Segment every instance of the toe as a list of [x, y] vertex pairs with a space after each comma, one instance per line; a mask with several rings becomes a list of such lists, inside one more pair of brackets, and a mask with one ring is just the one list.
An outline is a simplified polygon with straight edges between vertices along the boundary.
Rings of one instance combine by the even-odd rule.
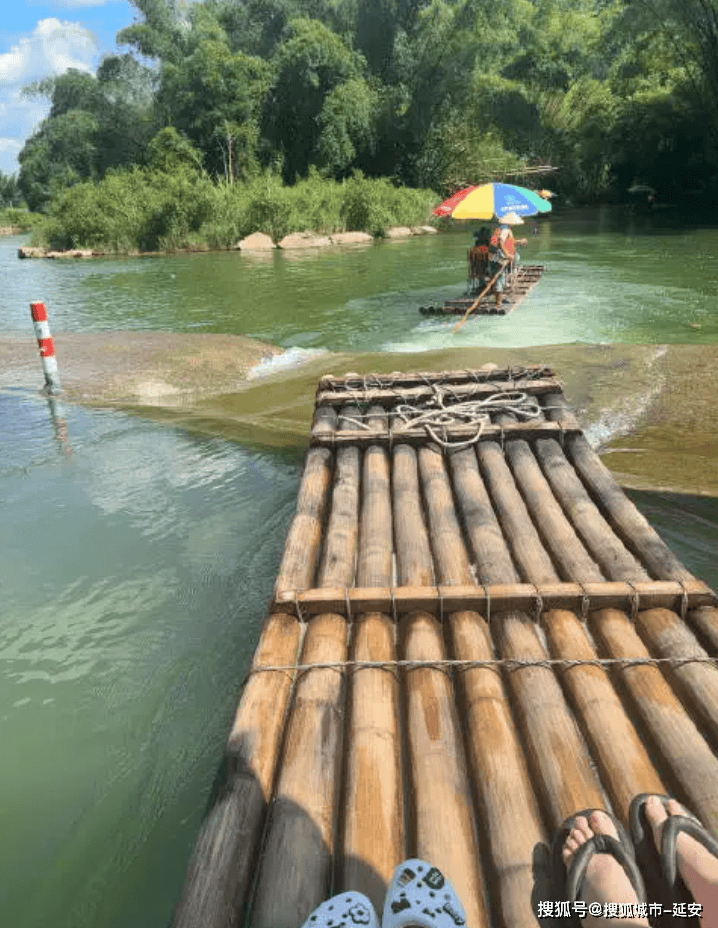
[[666, 804], [666, 808], [669, 815], [674, 816], [685, 816], [693, 819], [695, 816], [685, 807], [675, 799], [669, 799]]
[[589, 818], [589, 823], [595, 834], [609, 835], [617, 839], [618, 833], [611, 817], [605, 811], [599, 810], [592, 812]]
[[[661, 827], [667, 818], [667, 812], [661, 799], [655, 795], [647, 797], [645, 804], [645, 812], [646, 818], [651, 826], [655, 830]], [[668, 804], [674, 802], [674, 800], [669, 800]]]
[[660, 854], [661, 848], [661, 838], [663, 825], [668, 817], [664, 804], [658, 796], [654, 795], [647, 798], [644, 806], [646, 819], [653, 833], [655, 847]]
[[579, 816], [575, 818], [573, 825], [573, 829], [581, 834], [585, 840], [593, 836], [594, 833], [589, 823], [588, 819], [584, 816]]

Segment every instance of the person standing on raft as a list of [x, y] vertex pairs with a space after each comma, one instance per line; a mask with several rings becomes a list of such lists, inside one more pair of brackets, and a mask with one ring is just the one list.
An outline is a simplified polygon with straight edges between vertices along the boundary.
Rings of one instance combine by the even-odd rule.
[[516, 272], [519, 255], [516, 249], [516, 245], [524, 245], [528, 243], [527, 238], [515, 239], [511, 225], [516, 224], [522, 224], [523, 220], [516, 213], [510, 213], [501, 219], [491, 238], [490, 247], [490, 260], [489, 273], [492, 277], [505, 265], [494, 285], [493, 291], [496, 306], [500, 306], [502, 301], [502, 293], [506, 286], [507, 273], [510, 281]]

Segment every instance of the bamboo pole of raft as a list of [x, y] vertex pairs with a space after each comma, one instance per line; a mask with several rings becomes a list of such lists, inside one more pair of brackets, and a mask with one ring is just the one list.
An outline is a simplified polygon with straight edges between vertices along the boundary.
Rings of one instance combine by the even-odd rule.
[[[298, 678], [286, 731], [281, 762], [273, 796], [256, 887], [251, 922], [257, 928], [296, 928], [325, 898], [330, 886], [335, 823], [337, 811], [337, 785], [341, 771], [342, 713], [344, 702], [344, 670], [334, 668], [309, 670]], [[319, 581], [349, 586], [353, 576], [352, 530], [343, 514], [351, 511], [351, 488], [347, 486], [347, 471], [351, 471], [352, 449], [346, 449], [338, 465], [341, 477], [334, 487], [332, 502], [333, 518], [329, 519]], [[302, 664], [346, 661], [347, 622], [343, 616], [327, 613], [312, 618], [307, 627], [301, 655]], [[291, 531], [284, 561], [306, 563], [311, 552], [290, 543], [295, 540]], [[333, 428], [332, 416], [322, 411], [324, 427]], [[321, 533], [321, 510], [311, 510]], [[294, 522], [305, 529], [309, 520], [299, 518]], [[312, 585], [305, 566], [306, 586]], [[282, 570], [279, 577], [286, 583], [286, 571]]]
[[[612, 685], [605, 668], [593, 664], [580, 664], [560, 669], [559, 673], [569, 695], [583, 732], [589, 743], [610, 799], [615, 814], [628, 826], [628, 808], [633, 797], [641, 792], [666, 793], [666, 788], [655, 770], [648, 754]], [[564, 610], [555, 610], [544, 615], [542, 624], [553, 658], [586, 661], [596, 660], [597, 654], [589, 639], [582, 622], [572, 613]]]
[[[475, 667], [462, 672], [459, 679], [466, 719], [466, 741], [480, 815], [488, 842], [492, 866], [492, 897], [497, 900], [502, 924], [508, 928], [535, 928], [536, 916], [531, 903], [532, 898], [549, 899], [547, 861], [537, 850], [544, 846], [546, 838], [523, 752], [499, 671], [496, 667]], [[439, 581], [449, 584], [471, 582], [471, 573], [453, 503], [451, 491], [441, 456], [429, 447], [419, 451], [420, 472]], [[454, 657], [463, 660], [494, 660], [494, 654], [486, 620], [476, 611], [457, 611], [447, 619]], [[504, 544], [489, 525], [486, 548]], [[505, 564], [508, 552], [499, 552], [487, 559], [488, 563]], [[474, 454], [469, 450], [451, 456], [452, 466]]]
[[[518, 715], [532, 768], [537, 776], [544, 805], [550, 815], [552, 828], [557, 828], [566, 817], [578, 809], [603, 806], [600, 784], [593, 770], [591, 760], [576, 723], [568, 707], [556, 677], [548, 667], [530, 666], [512, 671], [508, 679], [517, 701]], [[495, 442], [485, 442], [477, 448], [482, 473], [489, 487], [493, 503], [500, 516], [509, 546], [520, 563], [520, 571], [532, 583], [555, 582], [558, 577], [542, 544], [499, 448]], [[532, 619], [524, 613], [507, 611], [491, 622], [501, 657], [542, 662], [548, 658]], [[546, 618], [550, 621], [555, 611], [549, 611]]]
[[667, 609], [652, 609], [638, 612], [635, 619], [636, 629], [650, 651], [662, 658], [687, 659], [685, 664], [668, 665], [667, 673], [685, 699], [700, 715], [712, 733], [714, 743], [718, 743], [718, 668], [715, 663], [691, 662], [691, 658], [704, 659], [709, 655], [690, 630], [677, 614]]
[[[339, 881], [342, 888], [366, 893], [380, 914], [394, 868], [406, 857], [398, 683], [396, 676], [390, 668], [355, 668], [350, 677], [347, 745], [345, 755], [345, 780], [343, 842]], [[392, 547], [392, 522], [388, 455], [385, 448], [375, 444], [365, 451], [363, 462], [363, 495], [357, 568], [357, 584], [364, 586], [390, 586], [393, 580]], [[382, 613], [366, 613], [354, 617], [350, 657], [356, 661], [392, 661], [396, 659], [394, 618]], [[388, 428], [385, 411], [380, 407], [370, 409], [369, 426], [380, 430]]]
[[610, 580], [646, 581], [650, 578], [638, 561], [614, 533], [591, 499], [572, 466], [568, 462], [558, 441], [551, 439], [537, 439], [533, 445], [538, 460], [552, 490], [589, 553]]
[[[642, 664], [622, 667], [616, 672], [659, 752], [664, 765], [662, 769], [667, 780], [671, 777], [679, 788], [677, 794], [712, 832], [718, 831], [718, 760], [656, 665]], [[618, 610], [606, 609], [596, 611], [589, 616], [590, 629], [607, 656], [615, 658], [646, 658], [650, 656], [629, 618]]]
[[[633, 795], [643, 791], [660, 792], [664, 790], [636, 733], [611, 686], [605, 671], [595, 666], [578, 666], [565, 671], [563, 675], [582, 722], [582, 729], [588, 737], [609, 787], [612, 803], [626, 823], [628, 806]], [[479, 476], [474, 453], [466, 450], [449, 457], [456, 492], [479, 571], [481, 583], [491, 583], [502, 577], [508, 581], [516, 576], [502, 534]], [[570, 612], [553, 610], [543, 625], [554, 657], [586, 660], [596, 656], [578, 619]], [[482, 559], [489, 565], [489, 569], [482, 568]]]
[[718, 608], [712, 607], [698, 607], [688, 612], [687, 620], [693, 629], [706, 643], [710, 653], [714, 656], [718, 655]]
[[[443, 669], [426, 667], [407, 670], [405, 676], [408, 756], [408, 769], [413, 789], [412, 817], [415, 823], [411, 854], [436, 864], [451, 880], [465, 909], [467, 925], [489, 925], [481, 877], [475, 819], [452, 681]], [[433, 578], [431, 550], [421, 508], [416, 452], [408, 445], [397, 445], [393, 454], [393, 489], [398, 583], [409, 585], [430, 585]], [[418, 611], [405, 614], [399, 627], [405, 660], [441, 661], [446, 658], [442, 626], [437, 618], [425, 612]]]
[[[278, 613], [269, 616], [262, 630], [251, 673], [241, 698], [226, 749], [229, 772], [225, 789], [203, 824], [173, 923], [176, 928], [225, 928], [239, 924], [253, 876], [259, 842], [270, 797], [292, 685], [292, 676], [282, 671], [257, 672], [263, 666], [288, 666], [295, 662], [300, 641], [300, 625], [294, 618]], [[289, 530], [287, 545], [279, 574], [286, 589], [311, 587], [320, 547], [323, 519], [328, 499], [331, 458], [324, 449], [312, 449], [308, 454], [298, 494], [297, 511]], [[301, 546], [302, 557], [296, 556]]]
[[[588, 554], [556, 499], [527, 442], [520, 439], [513, 439], [505, 443], [505, 453], [510, 463], [514, 478], [543, 540], [544, 545], [559, 568], [564, 579], [582, 582], [597, 582], [605, 579], [599, 568]], [[515, 421], [513, 416], [498, 415], [497, 420], [501, 425], [509, 421]]]
[[[583, 434], [574, 434], [566, 437], [565, 444], [567, 454], [587, 488], [610, 524], [624, 543], [639, 559], [656, 579], [693, 580], [693, 576], [681, 563], [617, 484], [611, 474], [591, 447]], [[576, 423], [575, 418], [568, 411], [566, 401], [561, 393], [545, 395], [542, 400], [549, 419], [561, 419], [565, 424]]]
[[294, 617], [282, 614], [270, 615], [264, 627], [252, 665], [252, 673], [243, 693], [226, 749], [229, 770], [225, 787], [203, 823], [173, 922], [174, 928], [226, 928], [240, 924], [252, 877], [259, 840], [270, 795], [293, 678], [283, 671], [256, 672], [263, 666], [285, 666], [295, 663], [300, 637], [300, 625]]
[[466, 321], [471, 314], [478, 306], [481, 300], [486, 294], [497, 280], [509, 262], [504, 262], [501, 266], [499, 270], [489, 282], [473, 303], [469, 306], [461, 320], [455, 325], [451, 334], [455, 334]]

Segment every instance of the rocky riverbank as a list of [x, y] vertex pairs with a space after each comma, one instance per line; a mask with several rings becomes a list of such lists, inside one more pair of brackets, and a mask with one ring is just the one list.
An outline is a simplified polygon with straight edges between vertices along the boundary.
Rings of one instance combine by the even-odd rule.
[[[237, 242], [234, 246], [234, 250], [252, 252], [282, 249], [319, 248], [345, 245], [368, 244], [377, 239], [367, 233], [354, 231], [324, 235], [310, 231], [289, 234], [276, 243], [267, 234], [256, 232]], [[22, 259], [75, 259], [120, 256], [116, 252], [88, 249], [75, 249], [60, 251], [32, 246], [21, 246], [18, 250], [18, 257]], [[382, 238], [388, 240], [403, 240], [412, 236], [433, 234], [438, 231], [432, 226], [425, 225], [410, 227], [398, 226], [387, 229]], [[134, 253], [147, 256], [163, 254], [168, 252], [142, 252]], [[179, 251], [209, 251], [208, 247], [195, 249], [183, 249]]]

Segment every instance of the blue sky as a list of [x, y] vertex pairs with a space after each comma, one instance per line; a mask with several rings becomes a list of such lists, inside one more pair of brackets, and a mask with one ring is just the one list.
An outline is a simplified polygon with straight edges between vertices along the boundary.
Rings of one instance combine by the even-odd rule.
[[47, 101], [22, 99], [21, 88], [34, 80], [62, 73], [71, 67], [93, 72], [104, 55], [117, 49], [115, 38], [117, 31], [134, 22], [136, 11], [127, 0], [8, 0], [4, 0], [0, 28], [0, 170], [7, 174], [18, 171], [17, 156], [25, 141], [49, 111]]

